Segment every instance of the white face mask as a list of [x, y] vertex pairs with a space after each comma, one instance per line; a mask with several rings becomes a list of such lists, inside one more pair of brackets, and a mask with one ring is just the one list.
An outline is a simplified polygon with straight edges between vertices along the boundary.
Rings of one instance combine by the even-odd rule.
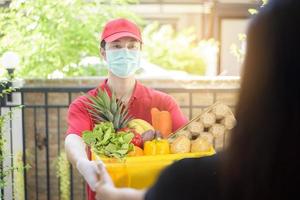
[[121, 48], [123, 49], [113, 50], [106, 50], [106, 56], [109, 70], [115, 75], [122, 78], [126, 78], [134, 74], [140, 67], [140, 50], [129, 50], [126, 48]]

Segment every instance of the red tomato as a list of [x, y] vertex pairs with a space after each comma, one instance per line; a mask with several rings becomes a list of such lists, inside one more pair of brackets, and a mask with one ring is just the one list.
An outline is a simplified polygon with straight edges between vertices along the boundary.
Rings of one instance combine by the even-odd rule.
[[143, 148], [143, 140], [140, 134], [136, 133], [134, 133], [134, 137], [131, 142], [133, 144], [136, 146], [141, 147], [139, 148]]

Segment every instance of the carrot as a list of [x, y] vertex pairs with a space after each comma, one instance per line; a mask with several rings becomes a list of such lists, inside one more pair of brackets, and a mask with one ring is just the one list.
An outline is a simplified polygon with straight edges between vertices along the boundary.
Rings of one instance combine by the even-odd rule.
[[167, 111], [161, 111], [159, 117], [160, 115], [159, 120], [159, 129], [158, 129], [164, 138], [165, 138], [171, 134], [172, 130], [172, 123], [171, 114]]
[[152, 108], [151, 109], [151, 114], [152, 122], [152, 126], [153, 126], [155, 130], [159, 130], [160, 113], [159, 109], [155, 107], [154, 107]]

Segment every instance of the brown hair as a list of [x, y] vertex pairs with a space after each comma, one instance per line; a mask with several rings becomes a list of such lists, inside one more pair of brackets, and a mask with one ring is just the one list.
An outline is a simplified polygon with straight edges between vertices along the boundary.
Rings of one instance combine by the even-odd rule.
[[300, 94], [300, 79], [299, 75], [300, 61], [300, 13], [300, 0], [271, 0], [252, 21], [248, 33], [246, 54], [239, 101], [236, 112], [237, 124], [232, 133], [231, 143], [224, 157], [223, 182], [226, 199], [247, 199], [251, 200], [262, 199], [288, 199], [295, 194], [297, 190], [295, 181], [299, 180], [299, 158], [300, 152], [297, 146], [300, 132]]

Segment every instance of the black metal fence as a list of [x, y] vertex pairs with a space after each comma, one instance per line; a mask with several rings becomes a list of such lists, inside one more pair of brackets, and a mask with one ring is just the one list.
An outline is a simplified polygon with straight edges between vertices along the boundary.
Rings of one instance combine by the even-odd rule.
[[[90, 87], [78, 88], [67, 87], [55, 88], [33, 88], [21, 88], [15, 94], [20, 96], [20, 102], [23, 106], [22, 109], [21, 124], [14, 124], [14, 120], [10, 124], [10, 135], [11, 155], [13, 152], [12, 126], [21, 126], [22, 134], [23, 154], [23, 163], [31, 165], [30, 169], [24, 172], [25, 200], [44, 200], [61, 199], [60, 190], [60, 181], [56, 174], [56, 162], [57, 158], [64, 149], [64, 135], [67, 128], [67, 124], [66, 117], [68, 106], [78, 95], [91, 89]], [[193, 94], [198, 93], [206, 93], [208, 92], [213, 94], [213, 102], [216, 102], [216, 93], [230, 93], [237, 92], [237, 89], [226, 89], [222, 90], [218, 89], [173, 89], [168, 88], [159, 90], [168, 93], [186, 93], [189, 97], [189, 104], [180, 106], [183, 109], [189, 109], [189, 118], [192, 118], [193, 109], [203, 108], [207, 106], [194, 105], [193, 98]], [[85, 184], [78, 172], [71, 167], [70, 186], [70, 199], [74, 200], [79, 199], [85, 199]], [[7, 108], [11, 109], [12, 105], [1, 105], [1, 108]], [[5, 191], [1, 191], [3, 197]], [[12, 176], [12, 182], [14, 177]]]
[[[56, 178], [56, 169], [53, 165], [63, 149], [64, 139], [64, 135], [67, 128], [66, 117], [68, 106], [76, 96], [82, 92], [85, 92], [92, 88], [25, 88], [21, 90], [22, 100], [22, 104], [26, 106], [23, 109], [23, 124], [25, 125], [23, 131], [23, 151], [27, 153], [24, 154], [24, 163], [28, 163], [32, 166], [31, 171], [26, 172], [24, 176], [25, 188], [25, 199], [60, 199], [60, 192], [59, 188], [60, 184], [60, 180]], [[71, 165], [70, 169], [71, 173], [70, 179], [70, 199], [85, 199], [85, 183], [76, 171]], [[50, 101], [50, 96], [54, 93], [61, 93], [66, 98], [58, 101], [55, 100], [56, 104]], [[26, 104], [26, 99], [30, 98], [27, 94], [34, 95], [38, 95], [39, 100], [38, 103], [30, 104]], [[27, 132], [25, 132], [33, 128], [33, 135]], [[34, 138], [34, 145], [30, 141]], [[34, 152], [34, 156], [29, 154]], [[34, 179], [34, 184], [31, 180]]]

